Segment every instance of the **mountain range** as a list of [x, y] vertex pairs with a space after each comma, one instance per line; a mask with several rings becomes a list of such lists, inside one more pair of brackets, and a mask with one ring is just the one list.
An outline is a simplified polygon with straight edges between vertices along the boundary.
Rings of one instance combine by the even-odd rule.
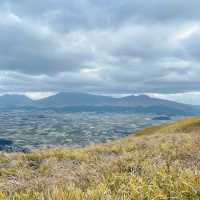
[[96, 95], [84, 93], [74, 93], [70, 92], [66, 93], [62, 92], [64, 93], [59, 93], [49, 97], [38, 100], [33, 100], [24, 95], [6, 95], [0, 96], [0, 108], [26, 108], [47, 109], [51, 108], [52, 109], [56, 109], [74, 111], [129, 111], [139, 113], [171, 114], [184, 115], [191, 115], [200, 114], [200, 107], [198, 106], [189, 105], [161, 99], [155, 98], [150, 97], [146, 95], [134, 95], [118, 98], [108, 96]]

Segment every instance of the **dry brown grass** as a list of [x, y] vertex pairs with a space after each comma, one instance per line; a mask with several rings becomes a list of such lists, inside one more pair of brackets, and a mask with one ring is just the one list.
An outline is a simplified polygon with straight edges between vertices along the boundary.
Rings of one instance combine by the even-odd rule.
[[200, 116], [195, 118], [184, 120], [173, 124], [151, 127], [137, 133], [137, 135], [133, 135], [123, 139], [106, 144], [98, 145], [82, 149], [53, 149], [37, 151], [29, 154], [15, 153], [11, 154], [1, 153], [0, 158], [0, 199], [21, 200], [97, 200], [165, 200], [174, 199], [187, 200], [200, 199]]

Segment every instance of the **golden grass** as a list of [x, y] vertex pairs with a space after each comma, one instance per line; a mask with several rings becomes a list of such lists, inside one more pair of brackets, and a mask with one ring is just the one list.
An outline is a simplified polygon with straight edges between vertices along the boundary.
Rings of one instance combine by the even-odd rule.
[[28, 154], [18, 153], [9, 154], [5, 153], [0, 153], [0, 200], [169, 200], [173, 199], [178, 200], [200, 200], [200, 117], [195, 117], [170, 124], [150, 127], [126, 138], [105, 144], [97, 145], [82, 149], [53, 149], [36, 151]]

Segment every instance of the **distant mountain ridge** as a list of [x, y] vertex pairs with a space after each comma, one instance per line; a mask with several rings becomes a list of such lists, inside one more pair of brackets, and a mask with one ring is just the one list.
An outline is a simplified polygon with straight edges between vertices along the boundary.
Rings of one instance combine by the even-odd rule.
[[79, 108], [84, 111], [84, 107], [87, 112], [87, 109], [91, 110], [92, 106], [94, 111], [96, 109], [101, 111], [101, 108], [105, 110], [113, 110], [127, 111], [129, 110], [133, 112], [146, 113], [169, 114], [179, 114], [190, 115], [199, 114], [200, 112], [199, 106], [195, 106], [184, 104], [162, 99], [153, 98], [146, 95], [134, 95], [118, 98], [108, 96], [96, 95], [84, 93], [62, 92], [64, 93], [59, 93], [49, 97], [43, 99], [37, 100], [33, 100], [23, 95], [8, 95], [0, 96], [0, 108], [18, 108], [31, 107], [40, 109], [45, 108], [69, 108], [74, 107]]
[[7, 95], [0, 96], [0, 107], [19, 107], [28, 106], [33, 104], [33, 100], [32, 100], [26, 96], [24, 95], [11, 95], [5, 94]]

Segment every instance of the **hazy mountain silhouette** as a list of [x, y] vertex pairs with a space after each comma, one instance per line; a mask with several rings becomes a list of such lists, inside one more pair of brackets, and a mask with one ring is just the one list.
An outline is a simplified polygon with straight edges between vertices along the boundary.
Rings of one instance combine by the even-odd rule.
[[4, 96], [0, 96], [0, 107], [5, 107], [3, 108], [7, 107], [5, 108], [10, 107], [21, 107], [28, 106], [34, 103], [33, 102], [30, 98], [29, 98], [23, 95], [2, 95]]
[[65, 110], [74, 110], [79, 111], [79, 109], [82, 111], [86, 110], [91, 111], [96, 111], [94, 110], [101, 111], [127, 111], [143, 113], [171, 114], [182, 114], [187, 115], [199, 114], [200, 112], [199, 106], [194, 106], [161, 99], [155, 98], [150, 97], [145, 95], [133, 95], [121, 98], [117, 98], [106, 96], [81, 93], [65, 92], [67, 93], [60, 93], [40, 100], [34, 101], [25, 96], [21, 95], [5, 95], [0, 97], [0, 107], [6, 107], [4, 108], [14, 107], [18, 108], [19, 107], [23, 107], [46, 108], [58, 108], [60, 109], [65, 108]]

